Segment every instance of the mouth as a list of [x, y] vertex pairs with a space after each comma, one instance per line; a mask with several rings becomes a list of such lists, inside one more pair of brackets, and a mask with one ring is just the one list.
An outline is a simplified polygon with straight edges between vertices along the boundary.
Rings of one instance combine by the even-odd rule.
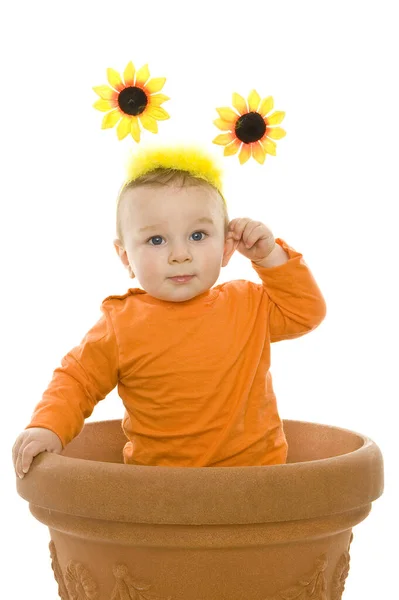
[[193, 275], [176, 275], [178, 276], [169, 277], [172, 281], [184, 283], [182, 282], [186, 282], [190, 280], [195, 276]]

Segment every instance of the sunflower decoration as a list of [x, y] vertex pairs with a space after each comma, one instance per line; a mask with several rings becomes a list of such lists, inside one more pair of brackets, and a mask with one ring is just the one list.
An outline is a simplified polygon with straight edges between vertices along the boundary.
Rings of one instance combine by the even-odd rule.
[[219, 129], [228, 133], [219, 134], [212, 143], [225, 146], [224, 155], [229, 156], [235, 154], [239, 151], [239, 160], [242, 165], [252, 156], [258, 163], [263, 164], [266, 158], [266, 154], [276, 155], [276, 144], [273, 140], [282, 139], [286, 134], [285, 130], [280, 127], [274, 127], [282, 122], [286, 113], [278, 110], [267, 116], [273, 110], [274, 102], [271, 96], [261, 99], [256, 90], [252, 90], [248, 97], [248, 103], [239, 93], [233, 93], [232, 102], [234, 108], [224, 107], [216, 109], [220, 117], [213, 122]]
[[129, 62], [123, 73], [123, 79], [117, 71], [111, 68], [107, 68], [107, 78], [111, 87], [104, 85], [93, 87], [93, 90], [101, 97], [93, 105], [96, 109], [106, 113], [101, 124], [103, 129], [111, 128], [117, 125], [116, 131], [119, 141], [131, 134], [136, 143], [140, 142], [141, 131], [139, 125], [139, 121], [144, 128], [153, 133], [158, 133], [158, 126], [157, 121], [169, 119], [170, 115], [160, 105], [170, 98], [165, 95], [158, 93], [163, 87], [167, 78], [156, 78], [150, 79], [150, 73], [147, 64], [136, 71], [133, 63]]

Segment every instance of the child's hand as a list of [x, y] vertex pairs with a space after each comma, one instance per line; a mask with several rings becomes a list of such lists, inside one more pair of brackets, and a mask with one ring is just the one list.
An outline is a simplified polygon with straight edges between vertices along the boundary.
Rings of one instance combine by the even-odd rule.
[[46, 451], [60, 454], [63, 448], [61, 440], [55, 433], [48, 429], [39, 427], [33, 427], [23, 431], [17, 438], [12, 449], [12, 454], [14, 466], [17, 475], [21, 478], [27, 473], [34, 457], [40, 453]]
[[267, 257], [275, 247], [275, 239], [270, 229], [261, 222], [252, 220], [248, 218], [237, 218], [229, 222], [229, 230], [227, 237], [233, 238], [236, 249], [247, 258], [255, 262], [261, 261]]

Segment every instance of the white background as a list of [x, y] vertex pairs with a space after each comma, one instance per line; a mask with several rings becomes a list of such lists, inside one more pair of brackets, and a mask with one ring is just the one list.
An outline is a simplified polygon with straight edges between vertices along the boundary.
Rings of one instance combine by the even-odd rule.
[[[3, 432], [1, 439], [2, 483], [2, 513], [3, 581], [14, 582], [12, 600], [31, 597], [54, 600], [58, 591], [50, 566], [48, 529], [29, 514], [28, 505], [16, 492], [10, 451], [64, 354], [76, 345], [99, 317], [101, 300], [111, 294], [122, 294], [139, 283], [129, 279], [113, 248], [115, 198], [123, 179], [125, 158], [135, 142], [130, 138], [118, 142], [115, 129], [101, 130], [102, 113], [91, 108], [97, 97], [91, 87], [106, 83], [107, 66], [122, 72], [131, 59], [138, 68], [148, 62], [152, 77], [168, 77], [163, 92], [172, 99], [164, 104], [172, 119], [159, 123], [159, 136], [144, 131], [142, 141], [184, 140], [205, 143], [219, 157], [223, 149], [211, 143], [219, 132], [212, 122], [218, 116], [215, 107], [230, 106], [233, 90], [246, 97], [253, 87], [263, 97], [273, 95], [276, 110], [286, 110], [286, 138], [277, 142], [277, 157], [268, 156], [263, 167], [252, 161], [241, 167], [236, 156], [223, 159], [230, 218], [244, 216], [263, 221], [305, 257], [326, 299], [329, 313], [321, 326], [307, 337], [272, 345], [272, 370], [281, 418], [318, 422], [347, 428], [367, 435], [379, 445], [385, 459], [385, 490], [366, 520], [354, 528], [350, 569], [344, 600], [370, 600], [387, 596], [397, 587], [398, 484], [397, 407], [398, 274], [397, 247], [398, 173], [398, 26], [394, 1], [212, 2], [131, 2], [10, 2], [2, 7], [1, 18], [1, 179], [1, 232], [2, 398]], [[236, 253], [217, 283], [242, 278], [259, 281], [248, 260]], [[121, 417], [124, 411], [116, 390], [97, 406], [89, 421]]]

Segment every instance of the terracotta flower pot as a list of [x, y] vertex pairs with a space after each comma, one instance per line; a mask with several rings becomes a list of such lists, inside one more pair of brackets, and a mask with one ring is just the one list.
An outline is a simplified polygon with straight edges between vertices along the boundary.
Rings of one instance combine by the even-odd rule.
[[62, 600], [281, 600], [285, 599], [340, 600], [349, 568], [349, 551], [353, 527], [369, 514], [372, 502], [383, 493], [383, 459], [378, 446], [367, 437], [345, 429], [312, 423], [284, 420], [284, 427], [289, 447], [288, 464], [258, 467], [180, 468], [123, 465], [122, 450], [125, 440], [120, 420], [86, 423], [81, 433], [67, 446], [62, 454], [43, 453], [36, 457], [27, 477], [17, 481], [17, 492], [28, 501], [32, 515], [49, 527], [52, 566]]

